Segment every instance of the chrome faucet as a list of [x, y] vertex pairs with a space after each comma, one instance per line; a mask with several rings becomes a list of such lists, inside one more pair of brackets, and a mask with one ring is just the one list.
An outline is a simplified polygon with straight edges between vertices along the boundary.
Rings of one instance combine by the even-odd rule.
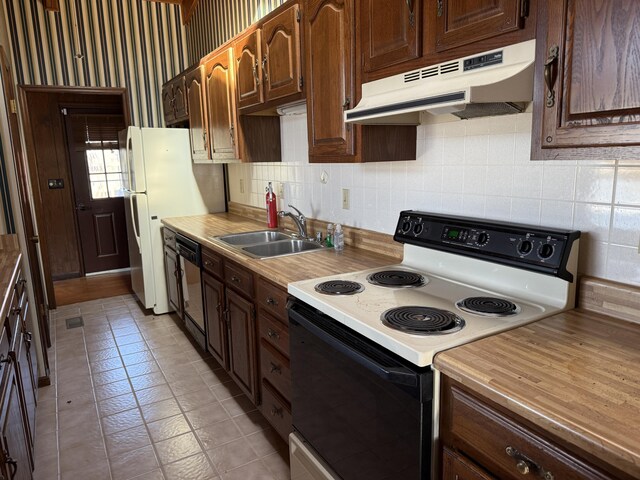
[[307, 231], [306, 223], [306, 219], [304, 215], [295, 207], [290, 204], [288, 206], [292, 209], [296, 211], [298, 215], [296, 215], [291, 212], [279, 211], [277, 216], [282, 217], [289, 216], [293, 221], [298, 229], [298, 234], [301, 238], [306, 239], [308, 238]]

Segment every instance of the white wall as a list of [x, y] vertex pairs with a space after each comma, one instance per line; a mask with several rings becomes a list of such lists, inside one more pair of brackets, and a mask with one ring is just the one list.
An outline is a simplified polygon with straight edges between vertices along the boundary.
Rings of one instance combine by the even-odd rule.
[[[531, 113], [418, 126], [417, 161], [368, 164], [308, 164], [306, 115], [281, 117], [283, 162], [274, 164], [243, 164], [229, 165], [230, 198], [235, 202], [264, 207], [264, 190], [268, 180], [284, 186], [285, 202], [279, 197], [279, 208], [291, 202], [307, 216], [392, 234], [401, 209], [415, 209], [582, 230], [580, 272], [626, 283], [640, 285], [640, 162], [608, 160], [599, 161], [541, 162], [530, 161]], [[350, 189], [350, 210], [342, 210], [342, 188]], [[320, 179], [323, 170], [329, 175], [325, 185]], [[241, 179], [245, 189], [241, 193]]]

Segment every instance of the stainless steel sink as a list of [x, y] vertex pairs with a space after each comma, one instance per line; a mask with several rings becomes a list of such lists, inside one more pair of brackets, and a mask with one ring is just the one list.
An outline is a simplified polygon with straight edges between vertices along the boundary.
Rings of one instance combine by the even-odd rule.
[[242, 247], [242, 251], [256, 258], [267, 258], [294, 254], [313, 251], [323, 249], [324, 247], [318, 243], [312, 241], [291, 239], [287, 240], [283, 240]]
[[243, 246], [257, 244], [261, 244], [275, 241], [291, 239], [291, 236], [278, 231], [267, 230], [265, 231], [261, 231], [241, 233], [222, 236], [217, 238], [221, 241], [230, 245], [237, 246]]

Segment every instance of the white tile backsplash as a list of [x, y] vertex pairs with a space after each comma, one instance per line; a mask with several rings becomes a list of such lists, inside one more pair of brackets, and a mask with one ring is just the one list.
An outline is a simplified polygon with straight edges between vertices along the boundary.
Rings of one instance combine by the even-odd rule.
[[[532, 118], [531, 112], [517, 115], [422, 125], [418, 127], [417, 161], [364, 164], [308, 164], [306, 117], [302, 115], [281, 117], [283, 163], [271, 164], [229, 164], [230, 199], [235, 202], [264, 207], [264, 190], [268, 181], [273, 181], [277, 193], [284, 184], [284, 198], [277, 196], [280, 210], [290, 202], [310, 217], [393, 234], [400, 209], [411, 209], [488, 218], [561, 228], [575, 228], [586, 232], [581, 241], [580, 272], [640, 286], [640, 162], [619, 162], [607, 158], [600, 161], [529, 161]], [[350, 209], [342, 209], [342, 188], [350, 189]], [[324, 170], [329, 176], [325, 185], [320, 179]], [[239, 191], [242, 178], [245, 192]]]

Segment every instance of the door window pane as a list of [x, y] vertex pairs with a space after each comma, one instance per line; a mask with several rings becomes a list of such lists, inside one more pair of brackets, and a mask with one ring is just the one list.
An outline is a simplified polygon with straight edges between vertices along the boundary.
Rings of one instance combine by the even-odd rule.
[[123, 196], [123, 184], [119, 152], [117, 149], [107, 147], [100, 149], [95, 148], [86, 150], [86, 158], [91, 190], [92, 199], [114, 198]]

